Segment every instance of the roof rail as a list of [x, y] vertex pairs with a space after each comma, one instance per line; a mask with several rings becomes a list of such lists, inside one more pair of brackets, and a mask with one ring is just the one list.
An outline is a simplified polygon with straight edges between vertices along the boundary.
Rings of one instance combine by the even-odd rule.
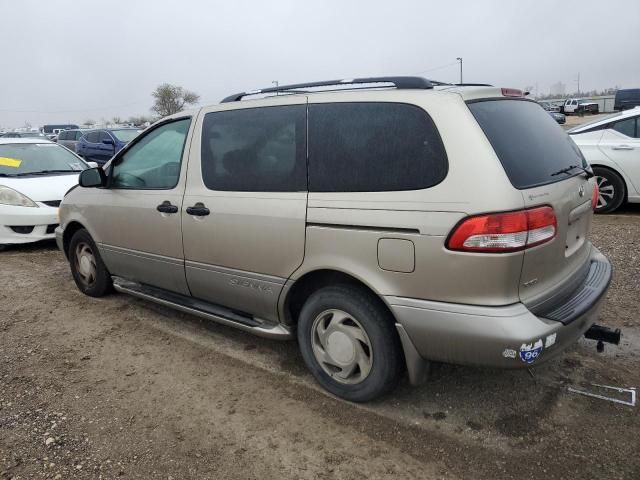
[[[280, 92], [293, 93], [308, 93], [306, 92], [301, 92], [301, 89], [334, 86], [371, 84], [380, 83], [387, 84], [391, 84], [398, 89], [430, 89], [437, 85], [442, 85], [442, 82], [432, 81], [422, 77], [406, 76], [391, 76], [389, 77], [368, 77], [348, 79], [343, 79], [296, 84], [273, 87], [238, 93], [225, 97], [221, 103], [225, 103], [239, 101], [246, 96]], [[380, 88], [386, 86], [384, 85], [376, 88]]]
[[466, 86], [485, 87], [492, 87], [494, 86], [490, 84], [480, 83], [456, 83], [453, 85], [458, 86]]

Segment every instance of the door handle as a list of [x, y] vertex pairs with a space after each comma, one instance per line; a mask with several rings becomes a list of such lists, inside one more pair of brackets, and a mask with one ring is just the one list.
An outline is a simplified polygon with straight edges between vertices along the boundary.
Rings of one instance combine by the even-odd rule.
[[611, 148], [614, 150], [633, 150], [634, 148], [634, 147], [630, 145], [626, 145], [622, 144], [624, 145], [616, 145]]
[[177, 206], [173, 205], [168, 201], [164, 201], [163, 203], [157, 206], [157, 210], [162, 213], [166, 213], [171, 214], [177, 213], [179, 209], [178, 208]]
[[200, 202], [199, 202], [194, 205], [195, 206], [190, 207], [187, 207], [186, 212], [187, 214], [195, 216], [206, 216], [210, 214], [210, 210], [204, 206], [204, 204]]

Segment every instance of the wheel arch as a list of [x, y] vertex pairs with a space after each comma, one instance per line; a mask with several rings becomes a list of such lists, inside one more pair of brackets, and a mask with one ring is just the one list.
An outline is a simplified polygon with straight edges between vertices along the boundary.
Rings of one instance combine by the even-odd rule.
[[383, 297], [364, 281], [349, 273], [340, 270], [323, 268], [306, 272], [300, 277], [294, 280], [289, 280], [285, 286], [282, 295], [280, 303], [281, 322], [290, 326], [297, 324], [298, 316], [306, 299], [316, 291], [326, 286], [339, 284], [352, 286], [366, 292], [380, 304], [388, 313], [390, 320], [395, 321], [393, 314]]
[[69, 257], [69, 247], [73, 236], [77, 231], [81, 229], [85, 229], [84, 225], [79, 222], [74, 220], [68, 223], [64, 230], [63, 235], [63, 250], [65, 255], [68, 260]]

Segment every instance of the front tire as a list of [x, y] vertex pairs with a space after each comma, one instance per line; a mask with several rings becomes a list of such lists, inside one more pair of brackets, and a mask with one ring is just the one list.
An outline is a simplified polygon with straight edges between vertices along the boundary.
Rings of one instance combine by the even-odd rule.
[[595, 175], [599, 191], [599, 196], [595, 212], [604, 214], [613, 212], [621, 206], [626, 197], [624, 180], [615, 172], [607, 168], [599, 167], [594, 167], [593, 171]]
[[349, 401], [364, 402], [380, 397], [394, 388], [401, 377], [404, 365], [401, 345], [390, 314], [375, 296], [362, 289], [346, 285], [336, 285], [318, 290], [309, 297], [301, 311], [298, 324], [298, 342], [305, 363], [320, 385], [333, 394]]
[[72, 237], [69, 248], [69, 259], [72, 275], [79, 290], [86, 295], [94, 297], [101, 297], [106, 295], [111, 292], [113, 287], [111, 276], [105, 266], [101, 258], [98, 250], [90, 234], [84, 229], [79, 229]]

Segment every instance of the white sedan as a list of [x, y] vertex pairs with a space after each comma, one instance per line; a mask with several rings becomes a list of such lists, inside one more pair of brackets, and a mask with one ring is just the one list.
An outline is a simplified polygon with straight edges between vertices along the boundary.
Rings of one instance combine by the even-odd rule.
[[599, 189], [599, 196], [596, 209], [596, 213], [609, 213], [617, 209], [623, 202], [640, 203], [640, 106], [632, 109], [611, 115], [593, 122], [581, 125], [568, 131], [572, 138], [579, 147], [586, 159], [591, 165], [596, 176]]
[[55, 238], [54, 232], [58, 222], [58, 208], [66, 192], [78, 183], [79, 173], [91, 166], [66, 148], [44, 139], [34, 138], [0, 138], [0, 250], [7, 245], [28, 243]]

